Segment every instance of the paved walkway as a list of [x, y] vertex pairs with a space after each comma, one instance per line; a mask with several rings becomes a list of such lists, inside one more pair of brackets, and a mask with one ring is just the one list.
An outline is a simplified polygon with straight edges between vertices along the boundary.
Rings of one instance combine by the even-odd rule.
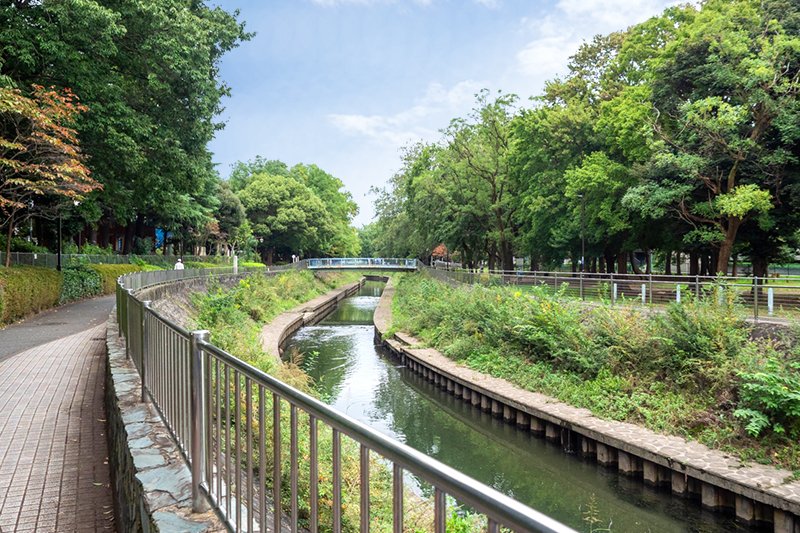
[[101, 325], [103, 312], [107, 318], [114, 298], [101, 298], [63, 307], [0, 331], [0, 533], [27, 532], [114, 531], [114, 527], [103, 398], [105, 369], [105, 326]]

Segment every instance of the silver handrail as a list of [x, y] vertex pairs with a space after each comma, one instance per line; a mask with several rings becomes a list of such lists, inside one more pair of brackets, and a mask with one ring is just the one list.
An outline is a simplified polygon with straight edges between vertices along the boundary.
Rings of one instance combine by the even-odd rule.
[[[282, 497], [281, 436], [282, 406], [288, 403], [290, 434], [290, 496], [289, 515], [292, 531], [298, 531], [299, 413], [308, 416], [310, 475], [311, 532], [317, 531], [320, 501], [316, 483], [319, 470], [318, 425], [323, 424], [333, 430], [333, 505], [334, 531], [342, 531], [342, 435], [352, 439], [360, 446], [361, 502], [359, 516], [362, 531], [369, 531], [369, 457], [372, 452], [393, 463], [392, 471], [393, 531], [403, 531], [403, 477], [405, 470], [434, 486], [434, 531], [442, 533], [447, 515], [446, 495], [486, 516], [489, 531], [497, 531], [500, 526], [523, 532], [571, 533], [572, 529], [413, 449], [382, 434], [248, 364], [208, 342], [207, 331], [190, 332], [168, 320], [136, 296], [141, 289], [192, 277], [220, 275], [216, 269], [202, 272], [179, 271], [134, 273], [119, 277], [117, 291], [117, 313], [121, 333], [126, 337], [129, 356], [142, 376], [143, 396], [152, 400], [192, 470], [193, 509], [201, 512], [206, 496], [232, 531], [265, 531], [268, 512], [266, 454], [272, 454], [272, 503], [279, 508]], [[273, 531], [281, 531], [281, 509], [273, 513]], [[273, 429], [270, 447], [266, 430], [268, 413], [272, 416]], [[284, 268], [306, 268], [305, 261]]]

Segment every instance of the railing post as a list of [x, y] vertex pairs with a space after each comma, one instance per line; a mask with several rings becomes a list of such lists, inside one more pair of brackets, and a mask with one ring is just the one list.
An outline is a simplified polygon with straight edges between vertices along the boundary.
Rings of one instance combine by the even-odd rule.
[[133, 289], [126, 289], [123, 298], [125, 302], [125, 320], [126, 356], [129, 360], [131, 357], [131, 343], [132, 339], [131, 330], [131, 316], [132, 316], [130, 303], [133, 298]]
[[583, 262], [581, 265], [581, 269], [582, 269], [579, 274], [580, 278], [580, 297], [583, 301], [584, 299], [584, 273], [583, 269], [585, 268]]
[[146, 403], [146, 387], [145, 382], [147, 369], [146, 360], [149, 354], [148, 345], [149, 335], [147, 323], [147, 315], [150, 310], [151, 302], [149, 299], [142, 302], [140, 347], [141, 349], [141, 366], [140, 370], [141, 386], [141, 401]]
[[204, 512], [207, 506], [201, 491], [201, 485], [204, 479], [205, 449], [205, 437], [204, 433], [206, 429], [204, 377], [203, 353], [200, 342], [208, 342], [209, 334], [208, 330], [191, 331], [190, 343], [191, 355], [190, 388], [191, 392], [191, 465], [192, 487], [192, 506], [193, 512]]
[[699, 275], [695, 275], [695, 296], [698, 301], [700, 297], [700, 282]]
[[233, 258], [233, 273], [234, 275], [238, 274], [238, 256], [234, 255]]
[[758, 312], [759, 300], [758, 298], [759, 294], [758, 277], [754, 275], [754, 281], [753, 285], [754, 289], [754, 320], [758, 322]]
[[653, 302], [653, 278], [652, 271], [649, 275], [649, 302], [652, 306]]

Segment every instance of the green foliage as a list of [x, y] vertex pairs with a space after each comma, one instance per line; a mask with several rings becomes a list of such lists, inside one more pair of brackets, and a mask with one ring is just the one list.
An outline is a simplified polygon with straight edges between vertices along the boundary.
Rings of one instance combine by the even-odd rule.
[[64, 303], [98, 295], [102, 293], [102, 282], [100, 274], [95, 270], [85, 265], [68, 266], [62, 270], [63, 278], [63, 283], [59, 303]]
[[[36, 245], [28, 240], [17, 237], [13, 237], [11, 243], [11, 252], [34, 253], [50, 253], [49, 249], [45, 247]], [[6, 238], [4, 235], [0, 235], [0, 250], [5, 251], [6, 249]]]
[[[112, 294], [115, 292], [116, 282], [118, 277], [129, 273], [144, 270], [143, 265], [137, 264], [92, 264], [86, 266], [95, 272], [100, 276], [101, 282], [101, 294]], [[155, 270], [160, 269], [156, 267]]]
[[62, 282], [62, 274], [52, 269], [35, 267], [21, 267], [0, 268], [0, 323], [9, 323], [57, 305], [61, 294]]
[[687, 295], [681, 304], [672, 304], [662, 313], [645, 314], [642, 310], [605, 304], [587, 308], [580, 303], [538, 288], [451, 286], [420, 275], [397, 276], [392, 331], [404, 330], [472, 369], [508, 380], [527, 390], [548, 394], [577, 407], [586, 408], [601, 417], [641, 424], [656, 431], [682, 435], [742, 456], [796, 468], [800, 467], [800, 447], [796, 446], [800, 404], [800, 365], [796, 355], [779, 356], [771, 344], [750, 339], [749, 325], [742, 319], [733, 292], [715, 286], [697, 299]]
[[738, 375], [742, 382], [739, 387], [739, 407], [734, 414], [745, 422], [747, 432], [752, 436], [757, 437], [768, 431], [787, 436], [795, 440], [800, 438], [800, 360], [788, 362], [775, 357], [769, 357], [761, 370], [740, 372]]

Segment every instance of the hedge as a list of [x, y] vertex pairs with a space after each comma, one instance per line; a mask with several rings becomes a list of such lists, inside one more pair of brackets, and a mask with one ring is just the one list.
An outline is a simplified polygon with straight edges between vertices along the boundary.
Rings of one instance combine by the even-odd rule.
[[101, 277], [99, 273], [85, 265], [77, 265], [64, 268], [62, 272], [63, 276], [63, 281], [61, 295], [59, 301], [61, 304], [81, 299], [99, 295], [102, 290], [102, 286]]
[[0, 323], [9, 323], [34, 313], [53, 307], [59, 303], [63, 282], [62, 274], [56, 270], [39, 267], [15, 266], [10, 268], [0, 267]]
[[117, 278], [122, 275], [143, 270], [142, 266], [130, 264], [93, 264], [88, 266], [99, 274], [101, 278], [102, 290], [102, 294], [111, 294], [115, 292], [116, 282]]

